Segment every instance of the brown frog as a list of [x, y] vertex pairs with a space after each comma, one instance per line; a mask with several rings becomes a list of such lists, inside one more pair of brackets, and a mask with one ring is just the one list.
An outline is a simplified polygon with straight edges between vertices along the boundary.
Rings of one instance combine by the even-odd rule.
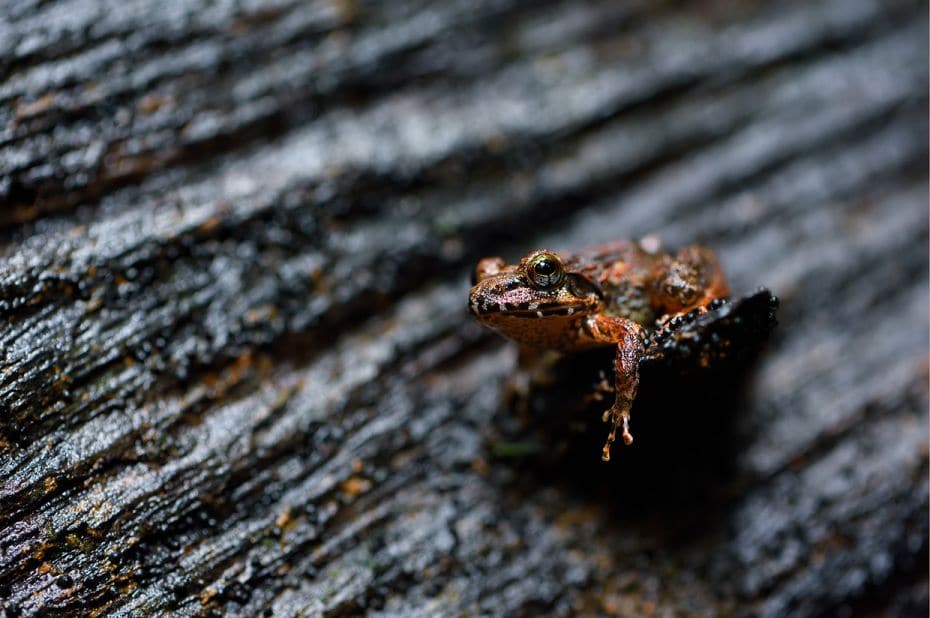
[[655, 239], [648, 238], [639, 242], [621, 241], [593, 247], [572, 254], [541, 250], [532, 251], [515, 265], [509, 265], [501, 257], [488, 257], [479, 261], [469, 299], [470, 310], [482, 323], [526, 348], [568, 353], [598, 346], [616, 346], [614, 391], [616, 400], [604, 414], [604, 421], [613, 423], [601, 458], [607, 462], [619, 427], [624, 443], [631, 444], [633, 439], [629, 429], [630, 410], [638, 388], [640, 362], [648, 329], [673, 323], [676, 317], [694, 311], [705, 311], [712, 302], [729, 294], [728, 285], [714, 253], [705, 247], [694, 245], [682, 248], [674, 255], [660, 252]]

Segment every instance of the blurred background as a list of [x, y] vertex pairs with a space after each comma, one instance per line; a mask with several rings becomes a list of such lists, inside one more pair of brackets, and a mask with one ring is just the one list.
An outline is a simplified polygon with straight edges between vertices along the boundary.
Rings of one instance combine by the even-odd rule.
[[[0, 3], [0, 598], [4, 615], [308, 615], [924, 616], [928, 605], [928, 16], [926, 4], [909, 0], [805, 0], [782, 2], [352, 1], [17, 1]], [[501, 404], [501, 387], [514, 372], [515, 350], [471, 321], [466, 310], [469, 271], [482, 255], [517, 257], [540, 246], [562, 251], [655, 233], [667, 247], [699, 241], [716, 249], [738, 296], [765, 284], [782, 299], [778, 327], [758, 359], [684, 404], [653, 404], [636, 430], [637, 442], [602, 466], [599, 448], [548, 448], [567, 437], [549, 405], [543, 434]], [[564, 419], [569, 425], [604, 429], [596, 412]], [[651, 389], [679, 392], [675, 380]]]

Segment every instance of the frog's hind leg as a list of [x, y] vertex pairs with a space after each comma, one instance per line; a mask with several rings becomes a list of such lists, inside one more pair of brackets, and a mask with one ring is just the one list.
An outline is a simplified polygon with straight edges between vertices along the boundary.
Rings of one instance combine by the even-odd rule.
[[612, 443], [616, 440], [617, 431], [621, 430], [621, 436], [625, 444], [630, 445], [634, 440], [629, 428], [630, 412], [639, 386], [639, 364], [644, 352], [644, 331], [638, 324], [626, 318], [606, 316], [592, 316], [587, 323], [587, 331], [596, 341], [616, 344], [615, 367], [615, 402], [603, 415], [603, 421], [613, 423], [602, 453], [602, 460], [609, 461]]
[[674, 316], [685, 314], [696, 307], [700, 312], [715, 299], [729, 296], [729, 291], [723, 271], [715, 255], [710, 249], [697, 245], [690, 245], [679, 250], [675, 257], [663, 260], [654, 274], [656, 285], [652, 297], [653, 308], [658, 315]]

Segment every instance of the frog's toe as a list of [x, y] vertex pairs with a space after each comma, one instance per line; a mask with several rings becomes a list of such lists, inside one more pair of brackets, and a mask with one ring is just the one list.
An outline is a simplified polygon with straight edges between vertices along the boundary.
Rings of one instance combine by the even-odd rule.
[[611, 447], [616, 438], [617, 429], [621, 429], [621, 437], [625, 445], [630, 446], [633, 442], [633, 436], [629, 430], [630, 414], [628, 409], [615, 406], [604, 412], [602, 419], [605, 422], [611, 422], [613, 423], [609, 434], [602, 451], [602, 461], [610, 461], [610, 453]]

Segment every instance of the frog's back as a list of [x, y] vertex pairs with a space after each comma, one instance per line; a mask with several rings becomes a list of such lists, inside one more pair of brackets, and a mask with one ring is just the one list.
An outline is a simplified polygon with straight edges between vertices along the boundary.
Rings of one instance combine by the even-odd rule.
[[584, 274], [599, 285], [605, 296], [605, 314], [628, 318], [644, 326], [651, 326], [655, 319], [651, 299], [656, 269], [661, 257], [660, 253], [646, 252], [639, 243], [630, 241], [619, 241], [583, 249], [570, 260], [572, 269]]

